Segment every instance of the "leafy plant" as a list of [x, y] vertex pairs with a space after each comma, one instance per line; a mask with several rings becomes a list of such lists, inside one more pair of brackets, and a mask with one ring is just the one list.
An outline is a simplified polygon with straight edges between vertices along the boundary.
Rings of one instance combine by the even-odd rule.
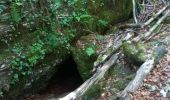
[[36, 64], [38, 60], [42, 60], [45, 56], [45, 49], [43, 48], [44, 44], [40, 39], [39, 41], [33, 44], [30, 51], [30, 55], [32, 55], [28, 58], [28, 62], [30, 66], [32, 66]]
[[13, 74], [13, 76], [11, 82], [12, 84], [16, 84], [20, 79], [20, 78], [24, 77], [28, 77], [32, 74], [33, 70], [33, 66], [40, 60], [44, 58], [45, 56], [46, 51], [45, 51], [43, 42], [39, 40], [39, 41], [33, 44], [30, 49], [30, 52], [26, 53], [23, 52], [23, 47], [19, 44], [14, 45], [14, 48], [12, 49], [14, 53], [15, 54], [17, 55], [13, 57], [15, 58], [11, 61], [11, 66]]
[[[10, 16], [11, 25], [16, 33], [18, 33], [18, 35], [23, 36], [26, 34], [32, 34], [36, 35], [34, 43], [28, 48], [26, 48], [20, 43], [16, 43], [12, 49], [13, 50], [11, 50], [14, 55], [12, 62], [11, 60], [12, 77], [11, 84], [15, 84], [20, 81], [23, 77], [30, 77], [33, 72], [34, 66], [38, 63], [45, 58], [46, 54], [52, 52], [57, 49], [58, 54], [63, 52], [63, 50], [68, 50], [65, 52], [69, 53], [70, 46], [71, 41], [75, 39], [75, 35], [78, 31], [79, 32], [80, 27], [74, 27], [77, 26], [82, 26], [86, 28], [86, 27], [92, 18], [86, 9], [83, 8], [79, 9], [75, 8], [75, 5], [78, 0], [46, 0], [47, 4], [47, 6], [41, 7], [39, 7], [38, 0], [11, 0], [9, 4], [10, 4], [10, 12], [11, 18]], [[89, 57], [95, 53], [94, 48], [90, 47], [86, 49], [86, 52]], [[22, 27], [24, 21], [24, 26], [27, 30], [28, 28], [28, 33], [25, 33], [19, 30], [18, 30], [20, 25]], [[24, 10], [25, 3], [24, 5], [25, 2], [28, 7], [36, 7], [33, 9], [28, 9], [28, 11]], [[4, 40], [9, 38], [8, 37], [2, 40], [6, 43], [11, 43], [7, 41], [6, 40]], [[4, 8], [0, 6], [0, 13], [2, 12]], [[103, 24], [107, 24], [105, 23], [103, 22]], [[13, 34], [11, 35], [15, 35], [17, 34]], [[17, 37], [13, 37], [11, 38], [15, 38]], [[82, 0], [85, 1], [87, 0]], [[14, 39], [17, 40], [19, 39]]]
[[11, 13], [10, 11], [12, 21], [16, 24], [18, 24], [21, 19], [21, 17], [20, 13], [19, 8], [22, 4], [20, 0], [14, 0], [16, 1], [12, 2], [11, 7]]
[[0, 97], [3, 97], [4, 94], [1, 90], [0, 93]]
[[98, 21], [100, 26], [106, 27], [108, 24], [108, 22], [104, 20], [100, 20]]
[[86, 52], [88, 56], [90, 56], [94, 54], [95, 52], [93, 48], [90, 47], [86, 49]]

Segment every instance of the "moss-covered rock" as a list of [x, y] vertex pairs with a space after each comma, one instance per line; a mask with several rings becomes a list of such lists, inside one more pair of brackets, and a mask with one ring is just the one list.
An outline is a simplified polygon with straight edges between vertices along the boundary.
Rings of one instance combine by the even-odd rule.
[[[14, 99], [19, 95], [26, 93], [29, 93], [36, 92], [46, 87], [46, 86], [48, 82], [58, 69], [57, 65], [58, 65], [64, 60], [68, 57], [68, 53], [66, 49], [62, 49], [63, 53], [59, 53], [59, 48], [45, 45], [41, 45], [44, 47], [38, 46], [41, 44], [37, 44], [39, 40], [35, 35], [34, 33], [29, 33], [31, 34], [26, 34], [22, 35], [15, 40], [14, 42], [10, 42], [8, 46], [2, 45], [0, 51], [0, 78], [0, 92], [4, 94], [0, 97], [0, 99], [3, 98], [3, 100], [9, 100]], [[12, 62], [18, 59], [23, 56], [27, 58], [18, 61], [19, 64], [20, 62], [19, 66], [14, 66]], [[20, 56], [16, 54], [16, 50], [19, 50], [21, 56], [17, 57]], [[20, 47], [16, 47], [16, 44], [21, 44]], [[23, 74], [26, 73], [28, 72], [32, 73], [28, 75]], [[35, 57], [34, 61], [31, 60]], [[23, 51], [20, 51], [21, 47]], [[17, 81], [14, 84], [13, 81]], [[40, 55], [42, 58], [39, 59]], [[35, 50], [39, 51], [33, 52]], [[21, 68], [20, 70], [15, 70], [18, 69]], [[37, 57], [39, 58], [37, 60], [36, 56]], [[37, 47], [41, 48], [37, 49]], [[29, 64], [28, 66], [25, 64]], [[40, 54], [38, 53], [43, 52]], [[26, 68], [26, 70], [23, 69]]]
[[90, 34], [86, 36], [83, 36], [73, 44], [72, 53], [74, 59], [78, 66], [78, 69], [80, 74], [84, 80], [88, 79], [92, 74], [92, 70], [94, 65], [94, 61], [95, 61], [98, 55], [103, 49], [108, 48], [107, 45], [108, 47], [109, 42], [113, 40], [113, 39], [114, 38], [109, 35], [105, 36], [94, 34]]
[[100, 19], [106, 20], [106, 21], [114, 23], [122, 21], [126, 19], [128, 19], [132, 9], [132, 5], [131, 1], [127, 0], [103, 0], [105, 1], [101, 0], [88, 0], [87, 5], [88, 3], [88, 8], [90, 13], [96, 16]]
[[97, 32], [101, 34], [105, 34], [104, 32], [109, 29], [110, 24], [114, 25], [113, 24], [127, 20], [129, 18], [132, 11], [132, 5], [131, 1], [127, 0], [86, 0], [88, 1], [81, 0], [83, 1], [78, 1], [75, 6], [76, 9], [87, 9], [88, 12], [91, 16], [91, 22], [87, 23], [87, 25], [85, 26], [89, 27], [87, 28], [95, 32]]
[[[41, 63], [39, 65], [38, 63], [32, 73], [31, 77], [26, 77], [20, 78], [20, 80], [16, 83], [13, 85], [11, 85], [11, 77], [13, 77], [11, 73], [11, 69], [7, 68], [10, 66], [8, 66], [3, 63], [3, 64], [7, 69], [1, 71], [3, 71], [0, 75], [1, 79], [0, 80], [0, 91], [2, 91], [4, 93], [2, 97], [3, 99], [4, 100], [14, 99], [19, 95], [29, 94], [30, 93], [37, 92], [42, 89], [44, 89], [47, 85], [48, 82], [55, 73], [57, 71], [57, 67], [56, 66], [60, 64], [64, 59], [65, 58], [58, 58], [57, 53], [53, 53], [49, 55], [43, 60], [39, 62]], [[57, 56], [54, 56], [55, 55]]]
[[136, 65], [140, 66], [138, 65], [140, 65], [144, 62], [146, 58], [145, 57], [145, 52], [144, 54], [145, 48], [145, 46], [143, 44], [139, 43], [132, 43], [129, 41], [127, 41], [123, 43], [123, 52], [125, 56], [126, 60], [127, 58], [128, 63]]

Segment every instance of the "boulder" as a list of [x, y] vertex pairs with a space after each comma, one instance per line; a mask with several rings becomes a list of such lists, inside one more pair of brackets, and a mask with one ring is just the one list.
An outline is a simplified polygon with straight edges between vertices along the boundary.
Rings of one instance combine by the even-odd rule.
[[77, 67], [82, 78], [84, 80], [88, 79], [93, 73], [94, 60], [95, 62], [97, 58], [97, 57], [102, 51], [103, 50], [109, 46], [108, 44], [113, 41], [113, 37], [110, 35], [104, 35], [106, 36], [95, 34], [90, 34], [86, 36], [83, 36], [74, 43], [73, 46], [72, 51], [71, 49], [72, 55], [74, 59], [77, 64]]
[[140, 43], [133, 43], [129, 41], [127, 41], [123, 43], [123, 51], [126, 61], [130, 64], [134, 64], [132, 65], [140, 66], [143, 62], [144, 64], [145, 59], [146, 60], [145, 52], [146, 48], [145, 50], [145, 45], [139, 42]]

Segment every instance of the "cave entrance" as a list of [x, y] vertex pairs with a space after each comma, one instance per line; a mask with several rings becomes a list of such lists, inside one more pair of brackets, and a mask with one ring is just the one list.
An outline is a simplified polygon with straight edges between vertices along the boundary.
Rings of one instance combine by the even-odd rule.
[[77, 66], [75, 62], [72, 57], [70, 57], [60, 65], [56, 67], [59, 67], [57, 72], [56, 73], [50, 80], [46, 88], [38, 93], [39, 94], [34, 94], [31, 98], [26, 100], [39, 100], [43, 99], [44, 100], [44, 98], [51, 98], [55, 97], [56, 98], [64, 96], [70, 92], [74, 90], [83, 83], [83, 81], [77, 69]]

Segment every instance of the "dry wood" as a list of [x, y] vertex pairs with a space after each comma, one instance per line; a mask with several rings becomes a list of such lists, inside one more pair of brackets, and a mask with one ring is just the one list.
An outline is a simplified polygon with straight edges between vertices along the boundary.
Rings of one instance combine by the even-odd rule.
[[154, 31], [166, 18], [170, 12], [170, 10], [167, 10], [165, 14], [156, 22], [157, 23], [153, 25], [149, 30], [149, 31], [144, 34], [142, 34], [139, 36], [138, 36], [131, 41], [133, 41], [137, 42], [137, 41], [145, 39], [145, 40], [149, 40], [147, 39], [150, 38], [150, 37]]
[[150, 30], [145, 34], [144, 38], [146, 38], [151, 35], [152, 32], [164, 21], [170, 12], [170, 10], [167, 10], [164, 16], [161, 17], [151, 29], [150, 27]]
[[138, 21], [136, 15], [136, 4], [135, 0], [132, 0], [133, 8], [133, 17], [135, 21], [136, 24], [138, 24]]
[[146, 26], [150, 24], [152, 22], [165, 11], [170, 5], [168, 5], [164, 7], [160, 10], [152, 17], [146, 22], [142, 25], [142, 27]]
[[141, 25], [139, 24], [122, 24], [118, 26], [119, 29], [130, 28], [141, 28]]

